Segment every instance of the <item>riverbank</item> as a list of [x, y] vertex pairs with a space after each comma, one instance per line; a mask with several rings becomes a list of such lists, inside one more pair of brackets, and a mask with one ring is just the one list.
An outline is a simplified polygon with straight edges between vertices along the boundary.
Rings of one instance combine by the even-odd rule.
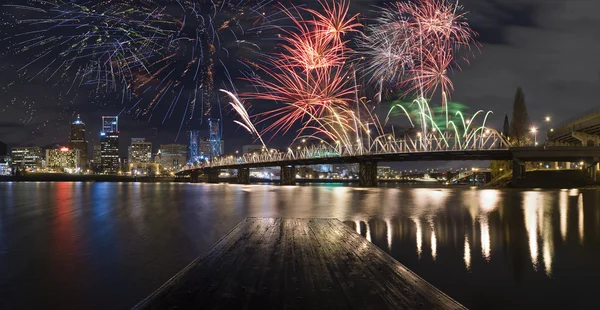
[[114, 175], [83, 175], [73, 174], [51, 173], [29, 173], [22, 176], [0, 176], [0, 182], [172, 182], [176, 179], [172, 177], [137, 177]]

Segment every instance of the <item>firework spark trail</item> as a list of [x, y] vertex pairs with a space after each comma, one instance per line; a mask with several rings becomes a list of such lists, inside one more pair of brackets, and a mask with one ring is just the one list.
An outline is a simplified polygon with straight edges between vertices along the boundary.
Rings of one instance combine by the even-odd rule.
[[[287, 8], [281, 7], [281, 11], [292, 21], [293, 26], [291, 30], [280, 27], [282, 43], [280, 45], [281, 52], [265, 56], [260, 63], [250, 63], [267, 77], [251, 76], [247, 78], [258, 91], [241, 95], [248, 99], [258, 99], [279, 102], [282, 106], [258, 115], [259, 123], [270, 122], [262, 132], [271, 132], [274, 136], [288, 132], [296, 124], [301, 125], [297, 137], [317, 128], [323, 134], [331, 138], [345, 136], [353, 128], [346, 123], [349, 118], [341, 116], [351, 110], [351, 105], [356, 88], [349, 79], [349, 73], [346, 62], [351, 51], [342, 39], [345, 32], [355, 32], [360, 25], [356, 21], [356, 16], [347, 17], [348, 3], [341, 0], [330, 5], [325, 2], [321, 2], [324, 15], [312, 9]], [[300, 11], [308, 13], [311, 18], [304, 18]]]
[[256, 128], [252, 122], [251, 118], [246, 108], [242, 102], [238, 99], [236, 95], [235, 95], [229, 91], [222, 89], [219, 90], [224, 93], [232, 100], [230, 104], [237, 114], [242, 118], [242, 122], [235, 120], [234, 122], [242, 127], [248, 131], [251, 135], [255, 135], [261, 142], [264, 148], [267, 148], [264, 142], [260, 133]]
[[[461, 6], [446, 0], [425, 0], [393, 3], [384, 8], [380, 8], [381, 14], [367, 30], [367, 35], [360, 39], [359, 45], [363, 56], [366, 60], [363, 66], [370, 82], [378, 84], [378, 101], [382, 100], [382, 95], [386, 86], [395, 90], [402, 89], [405, 97], [416, 95], [417, 99], [408, 106], [418, 109], [416, 121], [411, 119], [411, 124], [417, 123], [421, 128], [422, 134], [426, 141], [431, 130], [450, 147], [449, 135], [454, 135], [456, 141], [460, 136], [451, 132], [451, 127], [456, 125], [448, 111], [447, 101], [454, 89], [449, 73], [460, 68], [457, 61], [457, 56], [461, 49], [476, 45], [474, 38], [476, 34], [470, 29]], [[442, 125], [436, 124], [429, 99], [437, 94], [440, 96], [445, 120]], [[452, 142], [462, 144], [461, 140]]]
[[[148, 85], [156, 86], [157, 91], [170, 92], [167, 97], [185, 99], [180, 92], [186, 85], [202, 85], [201, 99], [195, 93], [193, 101], [187, 102], [187, 120], [192, 121], [196, 103], [203, 102], [202, 112], [206, 115], [211, 114], [211, 105], [215, 101], [214, 84], [223, 82], [226, 88], [234, 90], [233, 79], [223, 59], [230, 57], [230, 47], [259, 51], [258, 45], [247, 42], [246, 37], [264, 31], [263, 21], [272, 17], [264, 12], [271, 0], [248, 0], [215, 2], [207, 0], [141, 0], [133, 5], [128, 1], [111, 1], [91, 2], [83, 0], [67, 1], [34, 1], [28, 5], [6, 4], [18, 12], [29, 11], [26, 18], [14, 16], [14, 24], [20, 32], [8, 40], [14, 41], [11, 50], [32, 57], [20, 71], [26, 71], [31, 64], [42, 62], [46, 65], [41, 71], [31, 74], [30, 80], [42, 75], [46, 79], [56, 78], [59, 71], [69, 75], [74, 67], [84, 68], [76, 74], [79, 85], [96, 84], [96, 92], [116, 92], [125, 84], [127, 99], [147, 113], [155, 109], [158, 98], [162, 98], [166, 93], [158, 94], [140, 102], [141, 90]], [[180, 100], [176, 100], [166, 113], [171, 117]], [[248, 25], [252, 27], [252, 32], [243, 28]], [[170, 82], [172, 87], [159, 86]], [[188, 92], [194, 87], [186, 87]]]

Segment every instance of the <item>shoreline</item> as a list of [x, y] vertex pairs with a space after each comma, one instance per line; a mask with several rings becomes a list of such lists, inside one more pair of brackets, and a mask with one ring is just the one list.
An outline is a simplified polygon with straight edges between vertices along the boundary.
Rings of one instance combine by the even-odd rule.
[[[512, 175], [507, 174], [485, 185], [475, 187], [485, 189], [518, 189], [522, 190], [533, 189], [583, 189], [596, 190], [600, 189], [600, 183], [589, 180], [581, 171], [571, 170], [538, 170], [534, 171], [528, 171], [526, 177], [512, 183]], [[165, 182], [184, 183], [189, 183], [189, 178], [173, 177], [138, 177], [111, 175], [79, 175], [44, 173], [37, 174], [32, 173], [24, 176], [0, 176], [0, 183], [7, 182], [105, 182], [114, 183], [118, 182], [131, 183], [135, 182], [148, 183], [161, 183]], [[446, 185], [440, 182], [415, 182], [411, 180], [393, 180], [381, 179], [378, 186], [383, 188], [395, 185], [423, 187], [436, 187], [449, 188], [472, 187], [468, 184]], [[358, 186], [357, 180], [339, 179], [335, 180], [317, 179], [297, 179], [296, 183], [302, 185], [312, 184], [316, 185], [341, 184], [348, 186]], [[250, 184], [279, 184], [279, 180], [252, 178]], [[236, 184], [236, 177], [221, 178], [218, 183], [225, 183]]]

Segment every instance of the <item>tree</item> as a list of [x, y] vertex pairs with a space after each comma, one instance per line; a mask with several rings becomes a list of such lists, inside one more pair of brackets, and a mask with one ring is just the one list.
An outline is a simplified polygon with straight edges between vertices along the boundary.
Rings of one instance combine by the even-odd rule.
[[492, 179], [493, 180], [498, 179], [496, 178], [501, 177], [508, 173], [512, 171], [511, 166], [512, 162], [510, 161], [509, 161], [494, 160], [490, 162], [490, 167]]
[[510, 135], [510, 126], [508, 116], [509, 115], [505, 115], [504, 123], [503, 128], [502, 134], [503, 136], [508, 138]]
[[525, 95], [521, 87], [518, 87], [515, 97], [513, 106], [513, 110], [512, 121], [510, 125], [510, 137], [512, 145], [518, 146], [522, 146], [527, 144], [529, 139], [530, 123], [529, 117], [525, 103]]

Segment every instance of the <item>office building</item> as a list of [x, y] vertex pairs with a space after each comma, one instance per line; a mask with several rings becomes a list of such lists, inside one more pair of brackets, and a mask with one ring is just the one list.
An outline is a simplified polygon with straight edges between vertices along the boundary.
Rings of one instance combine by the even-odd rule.
[[146, 142], [144, 138], [131, 138], [131, 144], [129, 150], [129, 163], [148, 163], [152, 161], [152, 142]]
[[219, 156], [224, 153], [224, 140], [220, 140], [215, 144], [219, 147], [215, 149], [214, 150], [215, 143], [214, 141], [210, 141], [210, 138], [202, 138], [199, 140], [198, 147], [199, 151], [198, 152], [199, 158], [203, 158], [201, 159], [207, 158], [211, 158], [214, 156]]
[[127, 164], [122, 165], [126, 168], [122, 170], [131, 172], [132, 175], [149, 175], [158, 172], [158, 167], [152, 161], [152, 146], [151, 142], [146, 142], [144, 138], [131, 138], [131, 144], [128, 149], [129, 152], [127, 160]]
[[91, 168], [95, 171], [99, 171], [101, 166], [101, 145], [96, 143], [93, 147], [92, 159], [89, 161], [90, 165]]
[[119, 146], [118, 117], [103, 116], [102, 119], [101, 146], [100, 150], [101, 154], [101, 172], [106, 173], [117, 173], [120, 169]]
[[11, 151], [11, 156], [12, 164], [17, 167], [21, 169], [28, 169], [33, 170], [38, 169], [42, 167], [42, 149], [39, 147], [13, 147]]
[[202, 138], [199, 140], [198, 147], [198, 156], [204, 158], [210, 158], [211, 146], [210, 142], [208, 138]]
[[87, 163], [88, 143], [86, 139], [86, 126], [81, 120], [79, 115], [77, 115], [76, 119], [71, 125], [71, 130], [68, 148], [72, 150], [79, 150], [80, 155], [80, 163], [79, 167], [83, 170], [83, 169], [87, 169]]
[[81, 151], [78, 149], [70, 149], [67, 147], [63, 147], [58, 149], [46, 149], [46, 168], [52, 170], [59, 172], [66, 172], [71, 173], [80, 172], [82, 163], [81, 160]]
[[187, 163], [186, 158], [187, 148], [185, 145], [177, 144], [164, 144], [166, 145], [161, 145], [159, 150], [155, 157], [155, 162], [160, 165], [161, 169], [169, 171], [175, 171], [180, 169]]
[[102, 132], [119, 132], [118, 127], [118, 116], [103, 116], [102, 119]]

